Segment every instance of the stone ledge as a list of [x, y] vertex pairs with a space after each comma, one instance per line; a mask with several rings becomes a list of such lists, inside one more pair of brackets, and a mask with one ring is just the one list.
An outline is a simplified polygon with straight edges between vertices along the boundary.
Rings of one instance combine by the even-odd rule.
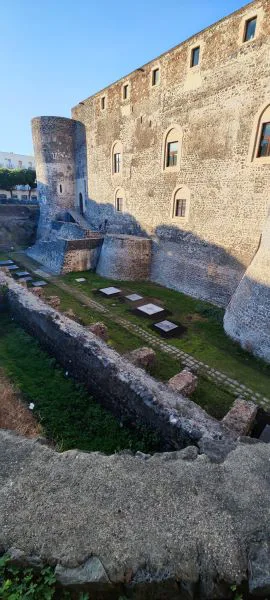
[[51, 448], [0, 429], [0, 547], [4, 552], [13, 547], [13, 554], [25, 564], [49, 564], [57, 567], [56, 571], [63, 584], [85, 586], [93, 598], [101, 585], [107, 599], [116, 597], [116, 586], [120, 586], [122, 595], [131, 595], [135, 599], [148, 598], [178, 600], [198, 598], [207, 599], [231, 597], [231, 585], [246, 582], [249, 568], [250, 593], [255, 597], [258, 590], [268, 596], [270, 592], [268, 560], [270, 533], [269, 508], [270, 487], [269, 474], [270, 445], [259, 443], [253, 445], [238, 443], [222, 464], [213, 463], [204, 455], [193, 453], [187, 461], [187, 452], [173, 453], [173, 459], [168, 462], [166, 454], [158, 454], [144, 460], [133, 456], [129, 452], [106, 456], [99, 453], [85, 453], [74, 450], [58, 454]]

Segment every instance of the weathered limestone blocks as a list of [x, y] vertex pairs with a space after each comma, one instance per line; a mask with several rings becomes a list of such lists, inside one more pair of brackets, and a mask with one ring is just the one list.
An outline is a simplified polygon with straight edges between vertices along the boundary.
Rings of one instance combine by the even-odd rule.
[[186, 456], [179, 452], [156, 454], [150, 457], [132, 456], [129, 452], [106, 456], [97, 452], [85, 453], [75, 450], [58, 453], [47, 446], [2, 430], [0, 436], [0, 551], [13, 550], [12, 554], [24, 565], [39, 566], [46, 564], [54, 566], [57, 579], [69, 590], [76, 585], [79, 591], [89, 592], [90, 598], [104, 598], [114, 600], [122, 595], [138, 600], [152, 598], [159, 600], [227, 599], [232, 597], [231, 586], [245, 583], [252, 597], [268, 598], [270, 594], [270, 528], [269, 511], [270, 483], [269, 479], [270, 445], [261, 443], [254, 445], [239, 443], [219, 462], [214, 462], [204, 454]]
[[183, 369], [180, 373], [177, 374], [168, 381], [168, 385], [175, 391], [184, 395], [185, 396], [190, 396], [195, 390], [198, 384], [198, 380], [197, 376], [187, 369]]
[[153, 366], [155, 361], [156, 355], [155, 351], [151, 348], [147, 347], [143, 347], [134, 350], [126, 354], [125, 356], [130, 362], [138, 367], [144, 368], [146, 369]]
[[151, 429], [158, 433], [163, 449], [179, 449], [191, 444], [197, 444], [202, 437], [221, 439], [229, 437], [228, 430], [193, 402], [181, 395], [174, 392], [166, 385], [160, 383], [122, 357], [84, 327], [56, 311], [9, 278], [0, 274], [0, 288], [2, 284], [8, 285], [7, 300], [12, 316], [48, 350], [70, 374], [85, 385], [98, 401], [119, 418]]
[[224, 329], [229, 336], [240, 343], [242, 347], [269, 362], [270, 362], [270, 212], [263, 231], [259, 249], [236, 290], [226, 310], [224, 318]]
[[256, 404], [250, 401], [247, 401], [242, 398], [237, 398], [234, 402], [231, 409], [225, 416], [222, 420], [223, 424], [239, 436], [245, 436], [250, 432], [256, 418], [258, 407]]
[[51, 271], [57, 273], [66, 273], [76, 271], [95, 270], [103, 241], [103, 236], [94, 235], [83, 239], [64, 239], [60, 238], [47, 241], [40, 240], [32, 247], [27, 250], [28, 255], [44, 265]]
[[149, 276], [151, 261], [151, 239], [134, 236], [115, 234], [106, 234], [104, 240], [96, 270], [99, 275], [118, 280], [147, 280]]
[[104, 323], [100, 322], [98, 322], [86, 327], [87, 330], [91, 332], [97, 336], [105, 342], [107, 342], [109, 338], [108, 328], [107, 327]]
[[[53, 308], [57, 309], [58, 310], [60, 306], [61, 302], [60, 298], [57, 296], [50, 296], [46, 298], [46, 302]], [[37, 295], [39, 295], [38, 293]]]

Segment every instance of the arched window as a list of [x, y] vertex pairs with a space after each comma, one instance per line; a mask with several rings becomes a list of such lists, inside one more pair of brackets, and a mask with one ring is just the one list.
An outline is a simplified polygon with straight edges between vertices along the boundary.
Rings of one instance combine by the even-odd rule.
[[269, 103], [261, 109], [257, 115], [255, 121], [253, 129], [251, 141], [250, 156], [251, 161], [258, 162], [259, 164], [270, 163], [270, 103]]
[[61, 195], [62, 193], [62, 184], [59, 185], [59, 191]]
[[173, 126], [168, 129], [164, 137], [163, 148], [163, 170], [172, 171], [179, 170], [180, 164], [181, 153], [182, 137], [182, 132], [181, 128], [177, 126]]
[[190, 189], [186, 186], [182, 186], [175, 189], [172, 196], [172, 218], [174, 221], [181, 222], [187, 221], [188, 219], [190, 204]]
[[112, 151], [112, 173], [113, 175], [122, 173], [122, 155], [123, 153], [122, 148], [122, 144], [119, 140], [113, 144]]
[[124, 212], [125, 204], [125, 194], [123, 189], [122, 188], [118, 188], [115, 192], [115, 208], [116, 212]]

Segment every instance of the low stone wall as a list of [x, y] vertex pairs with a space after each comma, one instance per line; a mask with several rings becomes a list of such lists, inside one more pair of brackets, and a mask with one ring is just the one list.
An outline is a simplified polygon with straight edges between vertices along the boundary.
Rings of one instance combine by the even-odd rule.
[[135, 236], [115, 234], [106, 234], [97, 266], [97, 273], [105, 277], [117, 280], [147, 280], [149, 277], [151, 262], [151, 240], [149, 239]]
[[91, 270], [95, 270], [103, 240], [103, 236], [93, 236], [92, 238], [78, 239], [64, 239], [60, 238], [48, 241], [39, 241], [32, 247], [28, 249], [27, 254], [45, 266], [46, 268], [55, 273], [62, 273]]
[[178, 452], [160, 454], [149, 457], [124, 453], [105, 456], [97, 452], [85, 453], [75, 450], [59, 453], [33, 440], [28, 440], [2, 430], [0, 436], [0, 547], [2, 552], [13, 548], [10, 553], [23, 564], [55, 566], [57, 580], [70, 589], [89, 593], [89, 600], [115, 600], [123, 596], [137, 600], [198, 600], [231, 599], [237, 596], [231, 586], [244, 583], [248, 588], [251, 597], [270, 598], [270, 530], [269, 509], [270, 487], [269, 475], [270, 445], [261, 443], [254, 444], [239, 443], [222, 463], [213, 462], [204, 454], [198, 455], [194, 446]]
[[143, 371], [128, 362], [93, 334], [82, 326], [57, 312], [4, 274], [0, 274], [0, 284], [8, 285], [7, 299], [13, 317], [41, 343], [59, 362], [70, 374], [85, 384], [95, 398], [118, 417], [131, 424], [148, 427], [158, 434], [164, 448], [181, 448], [191, 443], [196, 445], [202, 438], [227, 439], [230, 432], [193, 402], [170, 390], [168, 386], [158, 382]]
[[39, 215], [39, 207], [36, 205], [30, 206], [10, 204], [0, 204], [0, 249], [4, 249], [8, 250], [13, 247], [26, 247], [31, 244], [33, 244], [35, 240]]

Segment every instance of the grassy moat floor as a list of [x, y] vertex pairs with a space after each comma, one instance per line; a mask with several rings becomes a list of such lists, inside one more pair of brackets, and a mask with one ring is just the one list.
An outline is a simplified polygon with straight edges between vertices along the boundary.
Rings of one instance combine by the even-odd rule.
[[85, 451], [100, 451], [108, 454], [125, 449], [129, 449], [133, 451], [151, 452], [160, 449], [156, 437], [147, 431], [133, 431], [121, 426], [113, 416], [92, 399], [84, 388], [65, 375], [65, 373], [47, 353], [43, 351], [38, 343], [5, 314], [0, 314], [0, 366], [8, 378], [17, 386], [27, 404], [34, 403], [33, 413], [41, 425], [44, 436], [56, 443], [59, 450], [65, 450], [76, 448]]
[[[144, 297], [146, 301], [159, 302], [172, 314], [166, 318], [180, 323], [186, 327], [186, 331], [181, 338], [167, 338], [166, 343], [184, 351], [214, 368], [265, 396], [269, 396], [270, 366], [243, 350], [226, 335], [223, 329], [223, 320], [224, 310], [206, 302], [197, 300], [183, 294], [149, 282], [124, 282], [105, 279], [92, 272], [78, 272], [52, 278], [44, 289], [45, 297], [54, 295], [60, 298], [60, 311], [71, 309], [84, 325], [102, 321], [108, 326], [109, 337], [108, 344], [121, 354], [148, 344], [133, 332], [129, 331], [115, 322], [114, 318], [122, 317], [131, 322], [160, 339], [159, 335], [150, 328], [151, 322], [146, 318], [135, 315], [131, 303], [121, 301], [116, 297], [107, 298], [97, 293], [98, 289], [112, 285], [120, 288], [125, 295], [135, 292]], [[219, 419], [229, 410], [235, 398], [232, 392], [200, 375], [198, 388], [191, 398], [213, 416]], [[157, 355], [156, 365], [150, 371], [151, 375], [162, 381], [166, 381], [182, 369], [178, 359], [154, 348]], [[74, 297], [73, 291], [79, 291], [110, 310], [109, 314], [103, 314], [91, 307], [86, 306], [82, 300]], [[17, 253], [9, 256], [21, 266], [27, 266], [28, 270], [36, 268], [34, 261]], [[75, 280], [82, 277], [87, 280], [80, 284]], [[64, 290], [59, 286], [64, 283], [68, 286]]]

